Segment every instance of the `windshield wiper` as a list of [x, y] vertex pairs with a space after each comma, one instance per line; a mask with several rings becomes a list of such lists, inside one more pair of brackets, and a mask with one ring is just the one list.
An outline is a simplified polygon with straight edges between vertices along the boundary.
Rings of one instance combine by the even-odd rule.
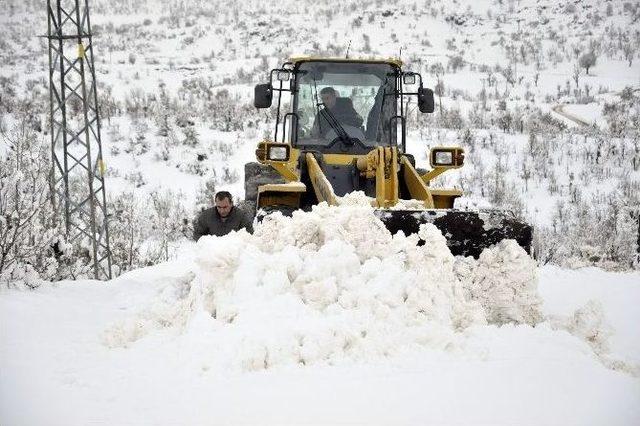
[[333, 129], [336, 133], [339, 139], [344, 143], [349, 145], [353, 145], [353, 142], [345, 130], [339, 122], [331, 112], [326, 106], [327, 105], [321, 104], [325, 107], [319, 113], [323, 114], [327, 122]]

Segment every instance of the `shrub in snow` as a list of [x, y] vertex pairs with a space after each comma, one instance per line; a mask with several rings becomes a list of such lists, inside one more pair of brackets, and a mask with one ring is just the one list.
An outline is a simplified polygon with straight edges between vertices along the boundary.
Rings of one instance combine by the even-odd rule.
[[147, 197], [141, 199], [134, 193], [123, 193], [113, 198], [109, 202], [113, 217], [118, 219], [110, 221], [110, 242], [112, 253], [112, 261], [116, 269], [115, 275], [133, 269], [169, 260], [174, 254], [174, 250], [178, 245], [192, 234], [190, 222], [191, 216], [182, 204], [182, 194], [169, 191], [154, 191]]
[[209, 151], [218, 158], [224, 161], [228, 159], [237, 152], [238, 145], [234, 146], [233, 144], [223, 141], [219, 140], [214, 140], [209, 146]]
[[118, 124], [114, 123], [107, 126], [107, 132], [108, 139], [111, 144], [117, 144], [121, 142], [124, 138], [121, 132], [120, 127]]
[[151, 112], [153, 103], [153, 96], [149, 95], [139, 88], [134, 88], [126, 96], [124, 100], [126, 112], [134, 118], [146, 117]]
[[456, 72], [464, 67], [464, 60], [462, 56], [456, 55], [451, 57], [450, 56], [447, 67], [451, 72], [456, 73]]
[[143, 121], [136, 121], [133, 125], [135, 133], [131, 138], [130, 136], [127, 147], [124, 150], [135, 157], [145, 154], [149, 151], [149, 142], [147, 139], [146, 133], [148, 132], [148, 125]]
[[605, 103], [602, 112], [607, 122], [610, 132], [616, 137], [630, 137], [637, 141], [640, 133], [640, 97], [635, 95], [631, 88], [627, 87], [620, 93], [620, 100], [609, 103]]
[[466, 122], [459, 109], [455, 108], [451, 108], [449, 109], [442, 109], [441, 112], [437, 117], [438, 123], [437, 121], [438, 127], [450, 129], [461, 129], [466, 127]]
[[142, 266], [140, 259], [140, 247], [145, 237], [147, 231], [148, 223], [145, 219], [141, 203], [137, 199], [134, 193], [123, 193], [109, 200], [109, 204], [112, 217], [118, 220], [110, 220], [110, 244], [112, 260], [115, 267], [114, 275], [118, 275], [122, 272]]
[[[0, 158], [0, 286], [24, 288], [35, 288], [45, 280], [56, 280], [86, 276], [88, 262], [88, 251], [84, 251], [80, 246], [71, 248], [60, 235], [63, 231], [55, 226], [60, 222], [59, 212], [54, 211], [50, 202], [49, 183], [50, 176], [49, 145], [46, 141], [38, 139], [25, 120], [18, 117], [16, 124], [7, 132], [2, 132], [2, 143], [6, 145], [5, 155]], [[71, 179], [69, 183], [69, 190], [72, 194], [78, 190], [79, 181]]]
[[191, 126], [187, 126], [182, 128], [182, 130], [184, 137], [182, 141], [183, 145], [191, 147], [196, 147], [199, 143], [199, 136], [195, 127]]
[[214, 172], [213, 176], [208, 178], [201, 184], [196, 197], [196, 204], [195, 211], [199, 212], [205, 209], [213, 206], [214, 200], [214, 196], [216, 192], [216, 188], [217, 180]]
[[121, 113], [122, 105], [113, 96], [112, 91], [112, 87], [107, 85], [101, 85], [101, 89], [98, 93], [98, 102], [100, 109], [101, 118], [110, 124], [112, 118]]
[[19, 120], [13, 127], [1, 134], [2, 144], [0, 163], [0, 283], [23, 282], [28, 287], [36, 287], [39, 283], [39, 272], [49, 272], [50, 261], [51, 256], [48, 252], [57, 232], [53, 227], [53, 216], [49, 196], [49, 156], [47, 143], [39, 139], [28, 125], [26, 120]]
[[145, 185], [146, 185], [146, 181], [144, 177], [140, 171], [134, 171], [130, 172], [125, 175], [125, 179], [131, 183], [135, 188], [139, 188]]
[[41, 278], [39, 273], [35, 270], [33, 266], [29, 264], [24, 264], [14, 263], [0, 272], [0, 288], [18, 289], [31, 290], [40, 287], [45, 281]]
[[168, 162], [171, 157], [171, 152], [173, 147], [171, 143], [169, 142], [168, 138], [162, 138], [160, 142], [157, 147], [156, 151], [154, 153], [154, 158], [159, 161]]
[[184, 161], [178, 164], [177, 167], [184, 172], [199, 176], [205, 176], [210, 170], [207, 162], [201, 161], [199, 160], [197, 155], [189, 160], [190, 161], [184, 162]]
[[595, 265], [610, 269], [627, 269], [637, 267], [639, 228], [637, 200], [616, 192], [596, 193], [585, 199], [579, 199], [574, 203], [558, 203], [553, 218], [552, 227], [537, 227], [534, 241], [535, 253], [542, 264], [550, 262], [571, 267], [579, 267]]
[[131, 154], [134, 156], [139, 156], [145, 154], [149, 149], [149, 145], [144, 135], [139, 134], [129, 139], [129, 145], [124, 151]]
[[172, 191], [168, 190], [163, 192], [155, 191], [150, 194], [150, 203], [149, 232], [147, 242], [146, 264], [152, 264], [169, 260], [173, 254], [173, 250], [179, 240], [190, 238], [192, 234], [190, 216], [187, 212], [182, 203], [183, 195], [180, 193], [177, 194]]
[[528, 114], [527, 118], [525, 121], [525, 128], [529, 130], [532, 134], [556, 135], [566, 130], [567, 126], [561, 121], [555, 118], [549, 113], [543, 113], [540, 109], [536, 109]]
[[221, 178], [223, 183], [228, 184], [232, 184], [238, 181], [240, 177], [238, 171], [235, 169], [229, 168], [228, 166], [224, 166], [223, 168], [223, 172]]

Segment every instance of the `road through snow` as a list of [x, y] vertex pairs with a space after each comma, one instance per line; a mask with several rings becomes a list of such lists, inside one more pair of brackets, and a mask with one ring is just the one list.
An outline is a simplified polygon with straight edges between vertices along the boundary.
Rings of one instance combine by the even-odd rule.
[[556, 113], [579, 126], [589, 126], [590, 124], [579, 117], [573, 114], [569, 113], [564, 110], [567, 104], [560, 104], [552, 107], [552, 111]]

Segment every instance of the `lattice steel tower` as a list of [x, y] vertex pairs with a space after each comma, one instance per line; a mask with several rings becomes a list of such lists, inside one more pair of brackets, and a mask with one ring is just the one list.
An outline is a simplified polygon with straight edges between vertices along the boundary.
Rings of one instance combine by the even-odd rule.
[[53, 166], [51, 183], [54, 207], [59, 213], [58, 217], [64, 217], [68, 242], [85, 250], [91, 259], [95, 279], [111, 279], [111, 259], [104, 179], [105, 167], [102, 154], [92, 40], [88, 0], [47, 0], [49, 55], [50, 111], [52, 158]]

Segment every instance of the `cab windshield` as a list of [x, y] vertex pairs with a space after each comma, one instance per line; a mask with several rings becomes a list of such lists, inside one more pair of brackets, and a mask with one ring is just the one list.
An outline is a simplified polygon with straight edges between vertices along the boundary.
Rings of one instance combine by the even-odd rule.
[[294, 104], [294, 111], [298, 118], [297, 146], [320, 148], [331, 148], [336, 145], [357, 145], [363, 148], [370, 148], [378, 146], [390, 146], [396, 144], [396, 128], [393, 118], [396, 114], [396, 100], [395, 93], [397, 69], [390, 64], [377, 64], [326, 62], [305, 62], [299, 65], [297, 72], [297, 94]]

